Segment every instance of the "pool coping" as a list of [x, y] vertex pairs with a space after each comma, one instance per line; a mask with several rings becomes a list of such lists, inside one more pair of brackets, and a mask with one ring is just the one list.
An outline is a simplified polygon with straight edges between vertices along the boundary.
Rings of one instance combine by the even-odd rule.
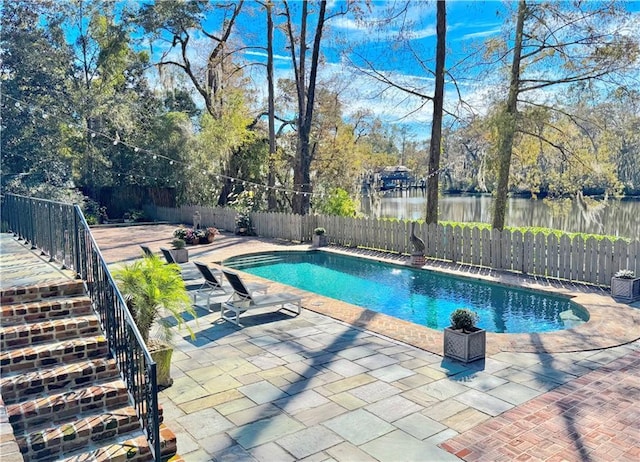
[[[503, 352], [558, 353], [604, 349], [627, 344], [640, 339], [640, 309], [614, 301], [607, 291], [595, 286], [568, 281], [536, 277], [472, 266], [428, 259], [425, 265], [419, 268], [454, 276], [569, 297], [574, 302], [589, 311], [589, 321], [573, 328], [541, 333], [487, 333], [487, 355]], [[310, 310], [376, 333], [407, 343], [442, 356], [443, 332], [331, 298], [326, 297], [299, 289], [293, 288], [303, 296], [303, 307]], [[409, 266], [409, 256], [364, 249], [355, 249], [332, 246], [316, 248], [302, 246], [298, 248], [276, 249], [271, 251], [319, 251], [346, 255], [403, 266]], [[237, 253], [233, 256], [248, 255], [265, 252], [266, 250]], [[289, 290], [293, 287], [267, 280]]]

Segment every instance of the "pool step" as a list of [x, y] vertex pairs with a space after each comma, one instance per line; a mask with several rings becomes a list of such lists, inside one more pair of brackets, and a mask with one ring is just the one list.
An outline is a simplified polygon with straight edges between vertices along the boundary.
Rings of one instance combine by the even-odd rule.
[[238, 269], [249, 266], [258, 266], [262, 264], [272, 264], [284, 262], [286, 260], [282, 256], [266, 255], [255, 255], [234, 259], [232, 263], [226, 264], [230, 267]]

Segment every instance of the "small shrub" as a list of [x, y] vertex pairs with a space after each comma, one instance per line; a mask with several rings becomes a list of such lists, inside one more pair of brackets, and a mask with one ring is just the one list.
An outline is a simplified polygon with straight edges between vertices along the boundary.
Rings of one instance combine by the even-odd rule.
[[624, 269], [617, 271], [614, 275], [614, 277], [624, 279], [633, 279], [634, 277], [634, 271], [633, 271], [629, 269]]
[[317, 235], [324, 235], [326, 232], [325, 228], [321, 227], [318, 227], [314, 229], [314, 234]]
[[472, 330], [475, 326], [478, 320], [478, 315], [474, 312], [469, 309], [465, 308], [460, 308], [453, 311], [450, 316], [451, 328], [458, 330], [467, 331]]
[[180, 249], [184, 248], [186, 244], [184, 240], [179, 238], [174, 238], [171, 243], [174, 249]]

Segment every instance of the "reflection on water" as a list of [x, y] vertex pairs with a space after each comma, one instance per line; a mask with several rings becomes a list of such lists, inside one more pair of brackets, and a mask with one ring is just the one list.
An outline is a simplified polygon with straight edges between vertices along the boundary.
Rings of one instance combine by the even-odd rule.
[[[598, 207], [586, 210], [574, 201], [548, 201], [518, 198], [510, 198], [508, 204], [506, 222], [507, 226], [537, 226], [557, 229], [573, 232], [581, 232], [597, 234], [605, 234], [636, 239], [640, 238], [640, 201], [636, 200], [621, 201], [609, 199], [604, 207]], [[426, 196], [423, 190], [415, 190], [387, 192], [362, 198], [362, 213], [370, 217], [377, 218], [424, 219], [426, 212]], [[489, 196], [442, 196], [439, 201], [439, 220], [444, 221], [473, 222], [491, 223], [493, 198]]]

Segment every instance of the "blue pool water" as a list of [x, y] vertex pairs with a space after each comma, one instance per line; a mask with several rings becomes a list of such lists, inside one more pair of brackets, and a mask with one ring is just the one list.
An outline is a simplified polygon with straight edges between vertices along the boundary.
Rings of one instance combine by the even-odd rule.
[[478, 325], [490, 332], [507, 333], [521, 333], [544, 332], [570, 328], [589, 319], [588, 312], [566, 298], [533, 291], [520, 289], [464, 278], [454, 277], [435, 272], [318, 251], [304, 252], [274, 252], [236, 257], [223, 261], [224, 265], [258, 276], [422, 325], [434, 329], [441, 330], [450, 325], [449, 318], [451, 312], [457, 308], [465, 307], [477, 312], [480, 319]]

